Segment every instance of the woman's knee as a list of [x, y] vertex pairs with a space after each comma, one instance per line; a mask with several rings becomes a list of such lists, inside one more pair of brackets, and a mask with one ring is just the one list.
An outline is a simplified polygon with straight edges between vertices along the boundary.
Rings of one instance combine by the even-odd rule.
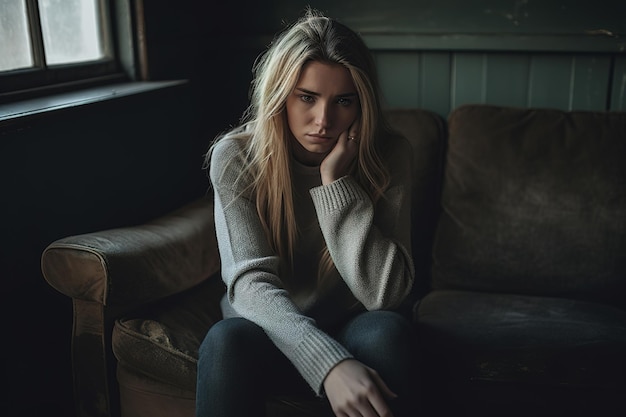
[[408, 319], [397, 313], [389, 311], [371, 311], [360, 314], [349, 322], [344, 329], [341, 337], [343, 342], [347, 344], [348, 349], [352, 348], [355, 349], [371, 347], [377, 350], [383, 350], [386, 346], [399, 348], [403, 346], [409, 347], [413, 339], [414, 331]]
[[[260, 374], [254, 359], [256, 346], [263, 343], [263, 339], [267, 337], [260, 327], [249, 321], [241, 318], [230, 318], [218, 322], [209, 330], [199, 348], [197, 373], [197, 415], [250, 415], [261, 415], [262, 404], [262, 393], [259, 388]], [[242, 403], [241, 398], [246, 398], [250, 403]]]
[[249, 349], [259, 343], [259, 340], [266, 337], [262, 329], [255, 324], [243, 318], [230, 318], [219, 321], [210, 328], [200, 346], [198, 352], [199, 362], [208, 359], [213, 361], [217, 359], [222, 360], [226, 357], [245, 357]]
[[375, 369], [382, 375], [403, 385], [413, 371], [416, 354], [415, 349], [414, 331], [408, 319], [394, 312], [382, 311], [365, 312], [348, 323], [339, 337], [340, 342], [354, 355], [356, 359]]

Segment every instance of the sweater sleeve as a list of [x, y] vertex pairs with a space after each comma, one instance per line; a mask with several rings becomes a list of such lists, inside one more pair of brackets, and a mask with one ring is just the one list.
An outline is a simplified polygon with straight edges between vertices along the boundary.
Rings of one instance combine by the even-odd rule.
[[392, 181], [382, 198], [378, 201], [375, 214], [374, 205], [365, 190], [350, 176], [343, 177], [330, 184], [317, 187], [310, 191], [315, 205], [320, 226], [331, 256], [339, 273], [356, 298], [369, 310], [397, 308], [404, 300], [412, 288], [414, 277], [414, 269], [411, 253], [411, 210], [410, 151], [398, 146], [387, 166], [392, 167]]
[[232, 140], [226, 139], [215, 148], [211, 158], [210, 177], [214, 190], [216, 231], [222, 265], [222, 277], [226, 285], [228, 301], [238, 314], [262, 327], [274, 343], [294, 365], [313, 390], [320, 396], [323, 390], [323, 381], [329, 371], [342, 360], [352, 357], [346, 349], [318, 327], [313, 319], [303, 314], [291, 300], [279, 277], [279, 259], [270, 246], [257, 213], [255, 202], [249, 191], [244, 179], [240, 178], [241, 166], [239, 146]]

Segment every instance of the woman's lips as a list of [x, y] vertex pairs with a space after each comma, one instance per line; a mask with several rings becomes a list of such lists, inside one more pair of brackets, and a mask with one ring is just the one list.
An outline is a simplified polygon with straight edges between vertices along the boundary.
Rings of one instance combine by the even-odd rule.
[[325, 142], [333, 139], [333, 137], [331, 136], [315, 134], [307, 134], [306, 136], [310, 138], [312, 141], [319, 142]]

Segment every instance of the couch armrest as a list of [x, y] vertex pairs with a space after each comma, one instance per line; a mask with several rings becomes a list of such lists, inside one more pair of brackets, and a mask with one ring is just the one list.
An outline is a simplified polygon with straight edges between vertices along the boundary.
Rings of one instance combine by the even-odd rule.
[[77, 417], [114, 417], [120, 414], [118, 385], [115, 377], [116, 361], [112, 351], [112, 332], [114, 320], [126, 312], [142, 305], [183, 291], [198, 284], [219, 271], [220, 265], [213, 220], [213, 206], [211, 197], [205, 197], [151, 222], [137, 226], [113, 229], [62, 238], [50, 244], [42, 253], [41, 264], [44, 277], [52, 287], [73, 299], [72, 357], [74, 396]]
[[42, 272], [48, 283], [57, 290], [73, 299], [96, 302], [106, 306], [119, 307], [125, 310], [175, 294], [196, 285], [219, 270], [219, 255], [214, 231], [212, 199], [205, 197], [148, 223], [136, 226], [101, 231], [62, 238], [50, 244], [42, 254]]

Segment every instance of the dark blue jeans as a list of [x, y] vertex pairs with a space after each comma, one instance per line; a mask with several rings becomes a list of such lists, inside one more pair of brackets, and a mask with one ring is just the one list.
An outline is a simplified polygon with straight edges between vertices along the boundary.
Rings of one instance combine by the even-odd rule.
[[[314, 393], [287, 358], [279, 351], [261, 328], [246, 319], [232, 318], [217, 322], [208, 332], [199, 350], [196, 408], [196, 417], [250, 417], [265, 416], [265, 399], [273, 395], [315, 398]], [[352, 353], [355, 358], [378, 372], [386, 383], [399, 397], [388, 402], [396, 417], [408, 415], [416, 400], [412, 387], [416, 377], [414, 363], [417, 355], [414, 349], [414, 339], [412, 327], [406, 318], [399, 314], [387, 311], [363, 312], [349, 321], [333, 336]]]

